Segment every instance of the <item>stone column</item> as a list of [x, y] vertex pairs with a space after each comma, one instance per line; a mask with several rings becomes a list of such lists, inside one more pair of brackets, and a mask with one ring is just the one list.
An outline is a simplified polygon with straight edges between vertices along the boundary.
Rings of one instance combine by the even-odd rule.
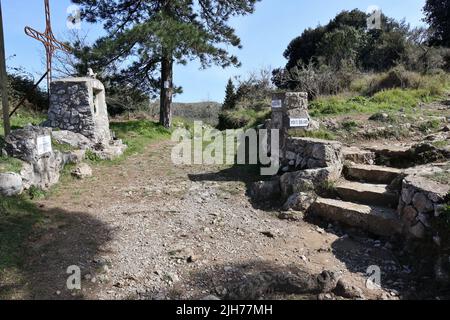
[[283, 159], [285, 155], [285, 149], [290, 129], [303, 129], [308, 130], [311, 126], [311, 120], [308, 113], [308, 96], [306, 92], [288, 92], [284, 93], [275, 93], [272, 98], [272, 110], [271, 129], [280, 129], [280, 155]]

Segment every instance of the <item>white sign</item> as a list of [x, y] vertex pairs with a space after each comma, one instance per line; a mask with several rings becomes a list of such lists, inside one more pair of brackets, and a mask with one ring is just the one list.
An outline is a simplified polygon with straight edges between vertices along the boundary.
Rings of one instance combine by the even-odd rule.
[[282, 100], [272, 100], [272, 108], [276, 109], [277, 108], [282, 108]]
[[52, 152], [51, 136], [41, 136], [39, 137], [37, 137], [37, 149], [38, 155], [42, 155], [46, 153]]
[[166, 89], [170, 89], [170, 81], [165, 81], [164, 84], [164, 88]]
[[307, 118], [301, 118], [297, 119], [293, 118], [290, 118], [290, 127], [308, 127], [309, 125], [309, 119]]

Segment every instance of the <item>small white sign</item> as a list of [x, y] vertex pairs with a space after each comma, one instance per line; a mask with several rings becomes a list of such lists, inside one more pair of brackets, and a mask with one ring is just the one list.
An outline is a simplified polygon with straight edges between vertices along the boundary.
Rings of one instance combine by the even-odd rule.
[[37, 137], [37, 149], [38, 155], [42, 155], [47, 153], [52, 152], [51, 136], [41, 136], [39, 137]]
[[290, 127], [308, 127], [309, 125], [309, 119], [307, 118], [297, 118], [299, 119], [294, 118], [290, 118]]
[[164, 83], [164, 87], [165, 89], [169, 89], [170, 87], [170, 81], [165, 81]]
[[272, 100], [272, 108], [276, 109], [278, 108], [282, 108], [282, 100]]

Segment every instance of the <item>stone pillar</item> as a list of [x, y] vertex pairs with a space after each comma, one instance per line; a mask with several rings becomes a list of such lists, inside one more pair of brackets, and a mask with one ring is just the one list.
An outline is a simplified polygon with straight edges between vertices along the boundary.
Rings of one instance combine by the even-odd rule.
[[112, 139], [109, 128], [109, 122], [105, 94], [105, 89], [103, 85], [99, 80], [86, 77], [81, 78], [70, 78], [62, 79], [52, 82], [51, 89], [50, 106], [48, 114], [48, 120], [46, 124], [51, 127], [74, 132], [79, 133], [90, 139], [92, 142], [107, 145]]
[[298, 129], [311, 130], [312, 126], [312, 122], [308, 112], [308, 94], [305, 92], [289, 92], [285, 93], [277, 93], [272, 96], [272, 110], [271, 129], [280, 129], [280, 154], [282, 158], [284, 158], [286, 145], [289, 134], [289, 130], [294, 129]]

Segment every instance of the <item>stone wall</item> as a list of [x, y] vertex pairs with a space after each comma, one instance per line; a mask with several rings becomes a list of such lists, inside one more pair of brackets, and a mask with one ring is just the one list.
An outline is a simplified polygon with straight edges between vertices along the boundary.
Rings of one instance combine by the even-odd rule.
[[52, 82], [51, 89], [50, 107], [48, 114], [48, 120], [45, 124], [50, 127], [79, 133], [96, 143], [108, 144], [111, 139], [105, 94], [105, 89], [102, 83], [98, 80], [91, 78], [68, 78]]
[[265, 199], [273, 197], [281, 197], [286, 199], [295, 194], [313, 191], [322, 186], [327, 182], [332, 182], [338, 180], [341, 175], [343, 167], [343, 159], [342, 144], [338, 142], [308, 138], [290, 138], [286, 140], [287, 153], [287, 158], [282, 160], [287, 163], [282, 169], [283, 173], [280, 178], [269, 181], [259, 182], [254, 185], [251, 192], [252, 196], [256, 199]]
[[290, 137], [286, 139], [284, 157], [281, 162], [284, 167], [284, 170], [289, 171], [313, 169], [338, 166], [342, 169], [343, 161], [343, 146], [340, 142], [309, 138], [300, 138]]
[[441, 184], [424, 177], [417, 175], [411, 175], [406, 177], [403, 181], [401, 196], [398, 210], [401, 218], [405, 226], [405, 231], [406, 235], [412, 238], [417, 238], [421, 239], [428, 238], [430, 239], [437, 236], [436, 232], [432, 226], [433, 219], [436, 219], [442, 211], [446, 196], [450, 190], [450, 186]]

